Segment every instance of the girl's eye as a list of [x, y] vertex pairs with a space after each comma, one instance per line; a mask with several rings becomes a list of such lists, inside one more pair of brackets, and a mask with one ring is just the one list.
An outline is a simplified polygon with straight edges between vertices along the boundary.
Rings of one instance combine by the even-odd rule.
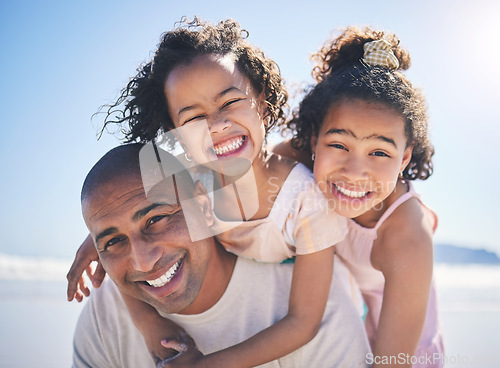
[[343, 145], [338, 143], [333, 143], [335, 144], [330, 144], [327, 146], [332, 147], [338, 149], [339, 149], [347, 151], [349, 150], [344, 146]]
[[390, 157], [389, 155], [382, 151], [376, 151], [370, 154], [371, 156], [384, 157]]
[[154, 216], [147, 221], [146, 228], [147, 228], [163, 219], [164, 218], [169, 216], [165, 215], [156, 215], [158, 216]]
[[197, 120], [205, 118], [205, 115], [198, 115], [196, 116], [195, 116], [184, 121], [181, 125], [181, 126], [187, 123]]
[[225, 102], [227, 103], [224, 103], [222, 107], [223, 109], [235, 103], [244, 100], [241, 98], [237, 98], [232, 100]]

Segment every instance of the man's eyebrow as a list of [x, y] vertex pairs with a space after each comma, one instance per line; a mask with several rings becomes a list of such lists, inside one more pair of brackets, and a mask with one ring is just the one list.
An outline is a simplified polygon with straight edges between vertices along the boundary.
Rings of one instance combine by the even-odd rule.
[[[328, 130], [325, 134], [326, 135], [331, 135], [336, 134], [343, 135], [347, 135], [351, 136], [355, 138], [358, 138], [354, 132], [350, 130], [346, 129], [335, 129], [333, 128]], [[361, 139], [365, 140], [372, 139], [380, 140], [382, 141], [390, 144], [397, 148], [397, 146], [394, 140], [385, 136], [373, 134], [373, 135], [368, 136], [360, 138]]]
[[[221, 98], [222, 97], [226, 94], [234, 90], [234, 91], [238, 91], [240, 92], [242, 91], [238, 88], [234, 86], [231, 86], [217, 95], [217, 99]], [[198, 105], [197, 104], [193, 105], [187, 106], [179, 110], [178, 115], [179, 117], [182, 113], [195, 109]]]
[[96, 244], [98, 244], [101, 239], [114, 233], [118, 232], [118, 229], [115, 227], [111, 227], [104, 230], [96, 236], [95, 243]]
[[132, 220], [134, 221], [138, 221], [144, 217], [145, 216], [152, 210], [160, 206], [164, 206], [168, 205], [167, 203], [163, 203], [159, 202], [161, 203], [154, 203], [140, 210], [139, 210], [133, 215]]

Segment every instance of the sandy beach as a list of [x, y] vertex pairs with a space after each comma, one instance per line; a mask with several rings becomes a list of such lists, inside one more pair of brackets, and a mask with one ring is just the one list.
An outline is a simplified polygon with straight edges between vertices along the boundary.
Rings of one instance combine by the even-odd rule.
[[[6, 279], [6, 273], [0, 273], [0, 367], [5, 368], [29, 367], [35, 362], [37, 367], [56, 368], [71, 367], [73, 331], [83, 304], [69, 303], [65, 300], [66, 283], [62, 274], [60, 279], [52, 279], [62, 272], [63, 266], [56, 272], [52, 266], [51, 276], [44, 279], [41, 275], [27, 279]], [[447, 367], [473, 368], [497, 368], [499, 364], [497, 332], [500, 328], [500, 266], [455, 266], [437, 265], [435, 270], [440, 306], [440, 314], [446, 341], [446, 351]]]
[[40, 282], [28, 281], [10, 281], [0, 280], [0, 366], [4, 368], [11, 367], [31, 367], [35, 362], [37, 367], [52, 368], [67, 367], [71, 366], [73, 332], [83, 304], [69, 303], [65, 300], [65, 282], [44, 281]]

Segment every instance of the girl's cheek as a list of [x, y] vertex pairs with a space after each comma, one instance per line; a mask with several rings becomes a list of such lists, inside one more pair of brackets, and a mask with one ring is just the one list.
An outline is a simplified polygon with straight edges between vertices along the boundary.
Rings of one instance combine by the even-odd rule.
[[209, 129], [207, 119], [185, 124], [184, 126], [176, 128], [175, 133], [175, 138], [180, 141], [186, 152], [195, 157], [199, 156], [203, 152], [203, 148], [209, 147], [213, 145]]

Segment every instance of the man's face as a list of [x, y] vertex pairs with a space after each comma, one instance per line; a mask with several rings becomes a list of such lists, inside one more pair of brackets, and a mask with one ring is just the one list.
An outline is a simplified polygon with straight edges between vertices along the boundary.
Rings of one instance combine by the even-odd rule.
[[[144, 301], [163, 313], [181, 313], [194, 302], [200, 291], [209, 267], [210, 255], [215, 245], [213, 237], [192, 243], [184, 216], [185, 212], [189, 211], [190, 225], [207, 226], [199, 208], [187, 208], [196, 206], [196, 202], [187, 203], [183, 208], [171, 199], [176, 197], [170, 193], [155, 196], [153, 203], [146, 198], [142, 181], [139, 175], [133, 176], [129, 175], [104, 184], [94, 190], [82, 203], [84, 217], [98, 251], [101, 262], [111, 278], [122, 291], [137, 299]], [[184, 186], [178, 185], [180, 191]]]

